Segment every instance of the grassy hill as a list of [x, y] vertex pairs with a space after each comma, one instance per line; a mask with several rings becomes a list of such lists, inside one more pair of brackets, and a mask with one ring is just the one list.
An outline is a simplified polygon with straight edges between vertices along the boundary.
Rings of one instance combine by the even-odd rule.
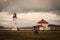
[[60, 31], [39, 31], [39, 34], [35, 35], [37, 34], [33, 34], [35, 33], [31, 30], [26, 30], [14, 31], [8, 31], [0, 30], [0, 40], [60, 40]]

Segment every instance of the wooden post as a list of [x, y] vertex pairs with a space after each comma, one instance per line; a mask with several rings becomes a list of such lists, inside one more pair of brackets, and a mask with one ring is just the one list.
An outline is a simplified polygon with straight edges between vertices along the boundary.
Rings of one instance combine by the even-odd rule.
[[39, 34], [39, 27], [37, 26], [33, 26], [34, 28], [34, 34]]

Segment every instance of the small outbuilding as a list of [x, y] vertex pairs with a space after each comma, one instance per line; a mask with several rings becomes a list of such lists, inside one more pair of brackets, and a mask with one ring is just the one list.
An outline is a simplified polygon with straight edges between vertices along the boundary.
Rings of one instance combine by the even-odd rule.
[[50, 30], [50, 27], [48, 27], [48, 22], [45, 20], [43, 19], [38, 22], [37, 23], [36, 28], [37, 26], [39, 30]]

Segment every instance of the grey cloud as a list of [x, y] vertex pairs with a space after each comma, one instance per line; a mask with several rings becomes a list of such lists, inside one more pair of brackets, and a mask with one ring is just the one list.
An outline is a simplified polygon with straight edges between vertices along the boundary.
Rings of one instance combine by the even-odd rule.
[[55, 15], [60, 16], [60, 10], [53, 10], [52, 13], [57, 14]]
[[54, 22], [54, 24], [60, 25], [60, 19], [58, 20], [51, 20], [49, 21]]
[[[3, 11], [12, 11], [12, 10], [18, 11], [18, 12], [29, 12], [29, 11], [51, 11], [51, 10], [60, 10], [60, 7], [59, 7], [60, 5], [59, 5], [59, 2], [58, 2], [59, 0], [56, 1], [56, 0], [13, 0], [13, 1], [11, 0], [11, 1], [8, 1], [9, 3], [7, 7], [3, 9]], [[56, 5], [55, 4], [56, 4]], [[58, 6], [59, 5], [59, 6]], [[14, 9], [15, 8], [15, 9]]]
[[0, 0], [0, 11], [1, 11], [8, 6], [8, 2], [3, 0]]

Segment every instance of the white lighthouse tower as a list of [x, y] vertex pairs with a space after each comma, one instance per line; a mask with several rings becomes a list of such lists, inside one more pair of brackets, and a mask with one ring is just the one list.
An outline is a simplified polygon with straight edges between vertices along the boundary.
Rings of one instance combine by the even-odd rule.
[[15, 12], [13, 14], [13, 25], [12, 30], [18, 31], [17, 30], [17, 16]]

